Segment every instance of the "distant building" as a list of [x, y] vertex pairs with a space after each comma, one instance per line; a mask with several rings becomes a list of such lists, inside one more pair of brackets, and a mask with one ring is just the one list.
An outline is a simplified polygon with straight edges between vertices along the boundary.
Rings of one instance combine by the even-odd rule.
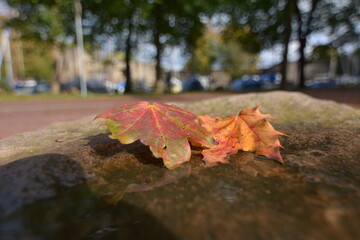
[[[329, 66], [326, 65], [328, 64], [320, 63], [310, 62], [306, 64], [304, 69], [305, 73], [305, 79], [308, 80], [313, 79], [319, 75], [323, 74], [327, 74], [329, 71]], [[287, 82], [297, 84], [298, 82], [298, 78], [299, 74], [298, 69], [298, 62], [288, 62], [287, 69]], [[279, 63], [267, 69], [264, 69], [260, 72], [265, 72], [263, 73], [270, 72], [281, 72], [281, 63]]]
[[[125, 72], [125, 61], [114, 57], [106, 61], [102, 61], [94, 59], [86, 52], [84, 57], [85, 61], [86, 80], [90, 80], [94, 79], [102, 81], [107, 81], [115, 83], [125, 82], [126, 80], [124, 72]], [[153, 63], [148, 63], [133, 61], [131, 61], [130, 65], [132, 72], [132, 79], [134, 84], [140, 84], [147, 88], [152, 87], [155, 81], [155, 67]], [[60, 67], [61, 71], [60, 82], [65, 83], [72, 81], [78, 77], [78, 70], [77, 57], [76, 48], [67, 48], [62, 54], [60, 62]]]

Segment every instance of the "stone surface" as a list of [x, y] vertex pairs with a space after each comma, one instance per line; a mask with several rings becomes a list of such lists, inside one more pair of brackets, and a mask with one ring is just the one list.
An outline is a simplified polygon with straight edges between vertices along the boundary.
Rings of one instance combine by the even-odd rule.
[[79, 139], [102, 131], [99, 127], [100, 122], [96, 120], [94, 122], [95, 113], [94, 116], [86, 117], [75, 121], [55, 123], [45, 128], [32, 132], [26, 132], [0, 139], [0, 165], [2, 165], [23, 157], [30, 156], [48, 151], [51, 149], [61, 148], [64, 142], [68, 144]]
[[0, 140], [0, 207], [0, 239], [117, 239], [298, 239], [360, 239], [360, 209], [360, 111], [333, 102], [316, 100], [299, 93], [272, 92], [257, 94], [245, 94], [189, 104], [177, 104], [199, 115], [206, 114], [224, 116], [235, 113], [245, 108], [261, 105], [261, 111], [280, 118], [270, 122], [280, 131], [287, 133], [290, 137], [281, 137], [285, 149], [281, 151], [286, 164], [281, 165], [271, 160], [256, 157], [251, 153], [240, 152], [230, 158], [230, 163], [206, 168], [201, 159], [200, 149], [194, 148], [190, 162], [172, 171], [167, 170], [159, 159], [154, 158], [147, 147], [138, 142], [128, 145], [123, 145], [109, 138], [91, 117], [68, 123], [60, 123], [36, 132], [21, 134]]

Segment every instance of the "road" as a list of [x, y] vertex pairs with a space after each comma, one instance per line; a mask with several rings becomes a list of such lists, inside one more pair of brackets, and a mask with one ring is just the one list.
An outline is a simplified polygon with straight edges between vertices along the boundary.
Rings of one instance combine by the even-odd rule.
[[[142, 95], [126, 95], [117, 97], [95, 98], [89, 99], [55, 100], [34, 100], [6, 102], [0, 102], [0, 138], [27, 131], [32, 131], [46, 126], [54, 122], [58, 122], [75, 120], [85, 116], [94, 115], [119, 106], [123, 104], [130, 104], [139, 101], [176, 102], [191, 102], [223, 96], [235, 95], [235, 93], [185, 93], [186, 94], [152, 96]], [[324, 99], [328, 99], [347, 104], [353, 107], [360, 108], [360, 89], [348, 89], [344, 90], [305, 90], [304, 93], [317, 98]]]

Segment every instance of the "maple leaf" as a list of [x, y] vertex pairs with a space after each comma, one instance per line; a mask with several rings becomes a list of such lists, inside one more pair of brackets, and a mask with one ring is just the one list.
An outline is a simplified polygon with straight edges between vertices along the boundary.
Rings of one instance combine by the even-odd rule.
[[261, 114], [258, 107], [243, 110], [237, 115], [232, 115], [226, 118], [204, 116], [200, 116], [199, 118], [205, 128], [212, 134], [214, 138], [219, 144], [212, 146], [208, 149], [204, 149], [202, 153], [205, 161], [208, 166], [218, 162], [227, 163], [230, 155], [235, 154], [240, 150], [245, 151], [254, 151], [256, 155], [260, 155], [275, 159], [282, 163], [284, 162], [280, 154], [279, 148], [282, 147], [278, 139], [278, 135], [286, 135], [278, 131], [277, 132], [265, 118], [275, 118], [268, 114]]
[[189, 161], [191, 154], [189, 142], [198, 143], [206, 147], [210, 147], [216, 143], [207, 131], [199, 124], [197, 116], [187, 111], [172, 105], [157, 103], [150, 104], [147, 102], [139, 102], [132, 105], [124, 105], [114, 110], [111, 110], [98, 115], [97, 118], [109, 119], [106, 124], [112, 135], [109, 137], [117, 139], [124, 144], [128, 144], [133, 142], [139, 140], [144, 144], [149, 146], [154, 156], [163, 158], [164, 163], [167, 168], [172, 169], [184, 162]]

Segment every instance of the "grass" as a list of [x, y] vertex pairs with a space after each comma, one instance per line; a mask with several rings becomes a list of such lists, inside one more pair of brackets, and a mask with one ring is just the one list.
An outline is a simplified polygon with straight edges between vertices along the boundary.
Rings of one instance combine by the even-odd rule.
[[[0, 102], [26, 101], [41, 100], [65, 100], [82, 99], [82, 97], [80, 93], [67, 93], [53, 94], [49, 93], [43, 94], [18, 95], [17, 95], [13, 93], [0, 93]], [[107, 94], [93, 93], [89, 92], [87, 96], [87, 99], [105, 98], [114, 98], [119, 97], [132, 96], [137, 97], [135, 96], [154, 97], [168, 95], [167, 93], [139, 93], [117, 94]], [[172, 95], [177, 95], [198, 94], [205, 94], [209, 92], [185, 92], [187, 93], [182, 93], [174, 94]]]
[[[6, 93], [4, 94], [0, 94], [0, 102], [22, 101], [35, 100], [55, 100], [62, 99], [60, 100], [67, 99], [71, 99], [69, 100], [76, 99], [82, 99], [82, 96], [79, 94], [62, 93], [58, 94], [40, 94], [22, 95], [18, 95], [11, 93]], [[87, 99], [88, 98], [90, 99], [95, 98], [99, 98], [118, 97], [122, 95], [99, 94], [89, 93], [88, 93]]]

